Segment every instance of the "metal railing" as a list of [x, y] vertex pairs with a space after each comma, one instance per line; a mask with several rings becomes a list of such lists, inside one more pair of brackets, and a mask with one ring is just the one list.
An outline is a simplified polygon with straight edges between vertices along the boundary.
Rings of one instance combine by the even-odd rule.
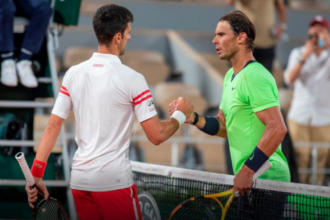
[[[311, 147], [311, 155], [312, 159], [310, 168], [299, 168], [298, 171], [300, 173], [306, 173], [311, 174], [311, 178], [312, 184], [316, 184], [318, 174], [330, 174], [330, 169], [319, 169], [317, 165], [318, 158], [318, 154], [317, 150], [320, 148], [330, 148], [330, 143], [305, 142], [294, 142], [294, 146], [299, 148], [300, 147]], [[187, 136], [185, 137], [172, 137], [165, 142], [171, 143], [171, 166], [177, 167], [179, 164], [179, 144], [193, 144], [197, 143], [206, 144], [224, 144], [224, 139], [222, 138], [211, 139], [203, 138], [196, 138]], [[25, 143], [7, 140], [0, 140], [0, 146], [17, 146], [20, 144], [26, 145], [36, 144], [40, 143], [36, 141], [30, 141], [29, 143]], [[142, 136], [132, 136], [132, 142], [149, 142], [146, 136], [140, 135]], [[67, 133], [68, 140], [74, 140], [74, 133]], [[39, 137], [43, 134], [39, 133], [35, 133], [35, 136]], [[72, 158], [69, 159], [72, 160]]]
[[[330, 174], [330, 169], [323, 168], [319, 170], [317, 160], [318, 162], [318, 154], [317, 150], [320, 148], [330, 148], [330, 143], [307, 142], [293, 142], [295, 148], [306, 147], [311, 147], [311, 167], [306, 169], [302, 168], [298, 168], [298, 173], [306, 173], [311, 174], [311, 180], [312, 184], [317, 184], [317, 174]], [[178, 166], [179, 162], [179, 147], [178, 147], [180, 143], [186, 143], [184, 144], [193, 143], [218, 144], [224, 144], [224, 139], [221, 138], [217, 139], [194, 138], [192, 137], [172, 137], [166, 141], [172, 143], [171, 152], [172, 157], [171, 158], [171, 166]], [[144, 136], [133, 136], [132, 141], [148, 141], [148, 139]]]

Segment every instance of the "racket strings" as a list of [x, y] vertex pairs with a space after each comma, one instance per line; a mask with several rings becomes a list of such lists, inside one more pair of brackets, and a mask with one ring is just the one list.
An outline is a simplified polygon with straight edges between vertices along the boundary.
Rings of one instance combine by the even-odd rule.
[[63, 206], [59, 204], [57, 200], [49, 198], [47, 201], [43, 200], [39, 202], [35, 210], [34, 217], [34, 219], [39, 220], [67, 220], [69, 219], [67, 215], [66, 211]]

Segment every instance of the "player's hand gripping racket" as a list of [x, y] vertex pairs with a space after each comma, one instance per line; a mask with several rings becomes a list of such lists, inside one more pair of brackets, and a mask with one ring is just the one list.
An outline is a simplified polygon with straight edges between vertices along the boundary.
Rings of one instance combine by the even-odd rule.
[[[40, 197], [35, 204], [34, 203], [35, 208], [33, 211], [33, 220], [69, 220], [69, 216], [68, 216], [67, 212], [61, 203], [57, 200], [53, 198], [49, 197], [47, 201]], [[24, 153], [20, 152], [15, 155], [15, 156], [22, 170], [26, 180], [31, 189], [36, 187], [35, 181], [27, 164], [24, 155]]]
[[[187, 219], [188, 215], [192, 216], [193, 215], [204, 215], [200, 217], [203, 219], [219, 219], [224, 220], [227, 212], [231, 204], [235, 197], [233, 189], [231, 189], [226, 191], [214, 194], [203, 195], [191, 198], [184, 201], [174, 208], [169, 217], [168, 220], [175, 219]], [[267, 160], [254, 175], [252, 180], [256, 180], [259, 176], [272, 167], [271, 163]], [[222, 205], [226, 202], [225, 206]]]

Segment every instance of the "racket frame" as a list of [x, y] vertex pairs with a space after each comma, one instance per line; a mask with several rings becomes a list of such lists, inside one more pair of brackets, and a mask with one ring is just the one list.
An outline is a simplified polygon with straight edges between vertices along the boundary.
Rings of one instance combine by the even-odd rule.
[[[38, 188], [37, 187], [34, 178], [27, 163], [23, 152], [18, 152], [15, 156], [15, 157], [18, 162], [20, 166], [27, 183], [30, 187], [30, 189]], [[37, 216], [39, 208], [46, 200], [42, 199], [40, 201], [35, 203], [35, 207], [33, 210], [33, 219], [35, 220]], [[54, 198], [50, 197], [49, 196], [48, 200], [52, 200], [56, 202], [59, 207], [63, 210], [63, 213], [66, 217], [66, 219], [69, 219], [69, 216], [66, 210], [62, 204], [61, 202]], [[39, 191], [38, 193], [43, 196], [44, 196], [42, 192]]]
[[[220, 206], [222, 211], [221, 220], [224, 220], [228, 210], [233, 201], [235, 197], [233, 188], [229, 190], [225, 191], [219, 193], [202, 195], [200, 196], [192, 197], [184, 201], [177, 206], [173, 209], [168, 220], [171, 220], [175, 213], [180, 209], [186, 204], [189, 202], [192, 202], [198, 199], [203, 198], [207, 198], [215, 200]], [[257, 178], [265, 172], [272, 167], [272, 164], [267, 160], [254, 175], [253, 177], [253, 181], [256, 181]], [[225, 205], [225, 207], [223, 207], [222, 203], [217, 198], [221, 197], [228, 196], [229, 194], [230, 196]]]

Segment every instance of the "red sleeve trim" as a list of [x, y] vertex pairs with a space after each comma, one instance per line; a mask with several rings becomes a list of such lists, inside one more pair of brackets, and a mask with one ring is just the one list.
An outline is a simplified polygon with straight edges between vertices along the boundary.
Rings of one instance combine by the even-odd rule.
[[69, 91], [66, 89], [67, 88], [62, 85], [61, 88], [62, 89], [66, 91], [67, 92]]
[[140, 104], [144, 101], [150, 98], [152, 98], [152, 95], [149, 95], [145, 97], [137, 102], [134, 103], [135, 106]]
[[61, 93], [69, 97], [70, 97], [69, 93], [64, 91], [65, 90], [60, 90], [60, 94]]
[[137, 96], [133, 99], [133, 102], [141, 97], [147, 93], [150, 93], [150, 90], [147, 90], [143, 92], [139, 95]]

